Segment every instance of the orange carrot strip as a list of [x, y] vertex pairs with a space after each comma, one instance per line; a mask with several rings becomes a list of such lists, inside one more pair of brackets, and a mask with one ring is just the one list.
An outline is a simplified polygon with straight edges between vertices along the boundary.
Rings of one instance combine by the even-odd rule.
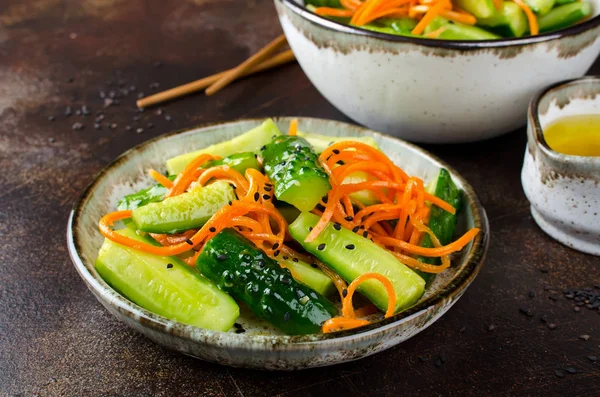
[[298, 121], [295, 117], [290, 123], [289, 128], [288, 135], [292, 136], [296, 136], [297, 134], [298, 125]]
[[375, 305], [371, 304], [367, 304], [367, 305], [355, 310], [355, 313], [358, 318], [367, 316], [379, 312], [379, 310]]
[[171, 188], [173, 186], [173, 182], [166, 177], [160, 173], [153, 169], [149, 169], [148, 173], [150, 177], [152, 177], [156, 181], [162, 185], [167, 188]]
[[169, 191], [164, 197], [170, 197], [178, 195], [184, 192], [186, 188], [190, 185], [195, 178], [194, 177], [195, 173], [200, 166], [209, 161], [214, 160], [219, 158], [217, 157], [206, 154], [202, 154], [191, 161], [177, 177]]
[[348, 17], [352, 17], [356, 11], [352, 10], [340, 9], [336, 8], [326, 7], [318, 7], [314, 12], [318, 15], [325, 16]]
[[413, 34], [418, 35], [422, 34], [425, 29], [431, 22], [443, 9], [447, 5], [443, 2], [439, 2], [434, 5], [427, 11], [423, 17], [411, 32]]
[[340, 0], [340, 4], [345, 8], [349, 10], [357, 10], [362, 4], [362, 2], [358, 0]]
[[520, 0], [513, 0], [525, 13], [528, 19], [529, 26], [530, 30], [530, 34], [533, 36], [539, 34], [539, 26], [537, 20], [537, 18], [534, 13], [531, 9], [524, 1]]
[[455, 241], [445, 246], [434, 248], [427, 248], [414, 245], [398, 239], [386, 237], [381, 237], [377, 240], [387, 246], [397, 247], [405, 251], [415, 254], [430, 257], [438, 257], [456, 252], [460, 250], [472, 240], [480, 231], [478, 228], [472, 228]]
[[352, 303], [352, 298], [355, 291], [361, 283], [370, 279], [375, 279], [382, 283], [386, 290], [388, 297], [388, 306], [385, 315], [386, 318], [393, 316], [396, 304], [396, 297], [393, 285], [389, 280], [389, 279], [382, 275], [377, 273], [365, 273], [354, 279], [347, 289], [347, 293], [342, 302], [342, 316], [348, 318], [357, 318]]
[[439, 28], [423, 35], [423, 37], [430, 38], [438, 38], [443, 32], [447, 30], [448, 29], [444, 26], [443, 26]]
[[371, 323], [367, 320], [357, 319], [353, 319], [342, 317], [336, 317], [328, 320], [323, 324], [322, 329], [322, 333], [328, 333], [345, 330], [357, 328]]
[[[469, 25], [475, 25], [477, 21], [474, 16], [466, 12], [458, 12], [450, 10], [442, 10], [440, 13], [441, 16], [450, 20], [458, 22]], [[436, 31], [428, 33], [431, 34]], [[429, 36], [424, 35], [428, 38]], [[441, 28], [436, 30], [440, 30]]]

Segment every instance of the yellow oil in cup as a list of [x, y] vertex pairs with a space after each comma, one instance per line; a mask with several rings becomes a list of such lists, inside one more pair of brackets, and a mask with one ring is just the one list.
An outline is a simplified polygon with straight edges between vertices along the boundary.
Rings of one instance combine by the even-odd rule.
[[544, 138], [549, 147], [553, 150], [564, 154], [582, 156], [600, 156], [600, 114], [587, 114], [564, 117], [554, 122], [544, 129]]

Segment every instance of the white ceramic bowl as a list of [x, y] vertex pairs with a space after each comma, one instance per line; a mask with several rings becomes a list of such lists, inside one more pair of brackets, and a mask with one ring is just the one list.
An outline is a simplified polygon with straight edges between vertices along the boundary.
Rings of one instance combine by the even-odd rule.
[[443, 143], [476, 141], [497, 136], [525, 125], [527, 104], [535, 94], [550, 84], [584, 75], [600, 52], [600, 0], [590, 0], [594, 7], [594, 18], [570, 28], [533, 37], [488, 41], [450, 41], [403, 37], [372, 32], [341, 24], [321, 17], [305, 9], [301, 0], [274, 0], [285, 35], [302, 68], [310, 80], [328, 101], [353, 120], [370, 128], [416, 142]]
[[567, 116], [586, 114], [600, 114], [600, 77], [589, 77], [560, 83], [547, 89], [534, 98], [529, 108], [528, 121], [528, 143], [522, 171], [522, 182], [524, 191], [531, 204], [531, 213], [538, 225], [548, 234], [562, 243], [577, 250], [600, 256], [600, 157], [591, 157], [567, 155], [556, 152], [547, 145], [543, 134], [544, 128], [558, 119]]
[[[424, 151], [408, 143], [355, 126], [333, 121], [305, 118], [299, 118], [300, 130], [335, 136], [352, 136], [371, 135], [390, 158], [402, 166], [410, 174], [419, 176], [427, 180], [435, 177], [441, 166], [448, 169], [457, 185], [464, 191], [464, 205], [459, 218], [458, 234], [472, 227], [480, 227], [481, 233], [453, 258], [453, 266], [437, 276], [416, 305], [395, 316], [355, 330], [334, 333], [297, 336], [287, 336], [243, 311], [238, 321], [248, 331], [243, 334], [211, 331], [172, 321], [144, 309], [126, 299], [106, 284], [93, 266], [103, 239], [98, 230], [98, 221], [102, 215], [115, 209], [118, 199], [153, 183], [145, 173], [148, 168], [164, 170], [165, 159], [229, 139], [258, 125], [263, 120], [245, 120], [196, 128], [153, 139], [126, 152], [101, 172], [83, 194], [71, 213], [67, 234], [68, 248], [75, 267], [89, 288], [108, 311], [133, 328], [159, 343], [186, 354], [221, 364], [251, 368], [292, 370], [333, 364], [353, 360], [379, 352], [408, 339], [428, 327], [446, 312], [461, 296], [480, 270], [487, 250], [489, 235], [489, 228], [486, 216], [473, 190], [463, 178], [445, 164]], [[275, 119], [280, 128], [287, 128], [292, 118]]]

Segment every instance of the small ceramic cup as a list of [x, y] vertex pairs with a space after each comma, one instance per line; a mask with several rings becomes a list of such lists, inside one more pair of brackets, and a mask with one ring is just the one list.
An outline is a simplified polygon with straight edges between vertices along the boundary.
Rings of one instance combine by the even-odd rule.
[[528, 142], [522, 172], [522, 183], [525, 193], [531, 204], [531, 212], [534, 219], [543, 230], [558, 241], [574, 249], [594, 255], [600, 255], [600, 157], [566, 155], [552, 150], [545, 141], [543, 131], [551, 123], [565, 116], [600, 113], [600, 77], [586, 77], [560, 83], [549, 88], [537, 95], [530, 104], [528, 115]]

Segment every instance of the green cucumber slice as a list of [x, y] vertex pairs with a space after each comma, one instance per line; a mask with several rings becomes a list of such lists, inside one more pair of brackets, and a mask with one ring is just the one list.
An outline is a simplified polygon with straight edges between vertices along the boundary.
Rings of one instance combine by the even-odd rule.
[[235, 192], [229, 184], [223, 181], [218, 181], [204, 187], [197, 188], [177, 196], [165, 199], [160, 202], [151, 203], [133, 210], [132, 219], [138, 229], [145, 232], [160, 233], [176, 233], [190, 229], [201, 227], [216, 212], [230, 201], [236, 200]]
[[[216, 285], [176, 257], [165, 257], [149, 254], [120, 245], [106, 239], [101, 248], [94, 266], [99, 274], [110, 286], [133, 302], [146, 309], [166, 318], [202, 328], [218, 331], [228, 331], [239, 316], [239, 307], [231, 297], [218, 289]], [[138, 235], [134, 230], [126, 228], [116, 232], [125, 236], [139, 241], [151, 243], [149, 238]]]
[[582, 1], [556, 7], [547, 14], [539, 18], [538, 21], [540, 32], [549, 32], [565, 28], [573, 25], [592, 14], [592, 7], [590, 3]]
[[478, 19], [477, 23], [482, 26], [491, 28], [497, 33], [507, 37], [521, 37], [528, 31], [529, 27], [527, 18], [524, 12], [516, 3], [504, 1], [502, 10], [491, 17], [486, 19]]
[[457, 0], [456, 3], [459, 7], [468, 12], [472, 14], [477, 18], [487, 18], [492, 17], [496, 11], [496, 9], [492, 0]]
[[[303, 247], [328, 265], [349, 283], [362, 274], [374, 272], [387, 277], [393, 285], [396, 295], [396, 313], [411, 306], [418, 301], [424, 292], [425, 282], [421, 277], [405, 265], [400, 262], [390, 253], [369, 240], [342, 227], [337, 230], [331, 222], [327, 226], [315, 240], [309, 243], [304, 241], [310, 232], [310, 228], [314, 227], [320, 218], [312, 213], [302, 213], [289, 227], [289, 231], [293, 238], [300, 243]], [[377, 280], [369, 280], [359, 286], [358, 291], [365, 296], [381, 310], [386, 312], [387, 306], [387, 294], [385, 289]]]
[[167, 160], [167, 170], [171, 175], [180, 173], [190, 161], [202, 154], [206, 154], [217, 155], [223, 157], [231, 155], [238, 152], [257, 151], [264, 145], [271, 141], [272, 137], [281, 134], [278, 128], [275, 124], [272, 119], [268, 119], [259, 126], [249, 131], [230, 140], [212, 145], [206, 148], [177, 156]]

